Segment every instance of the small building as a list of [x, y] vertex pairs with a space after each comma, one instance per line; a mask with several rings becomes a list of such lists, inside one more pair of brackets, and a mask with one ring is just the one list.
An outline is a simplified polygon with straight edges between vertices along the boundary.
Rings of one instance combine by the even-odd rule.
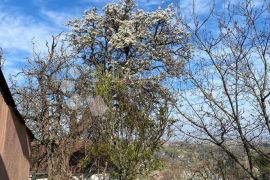
[[0, 180], [28, 180], [29, 176], [30, 162], [29, 160], [30, 156], [30, 145], [34, 137], [30, 130], [26, 127], [25, 122], [20, 114], [17, 109], [13, 98], [4, 77], [4, 76], [0, 68]]

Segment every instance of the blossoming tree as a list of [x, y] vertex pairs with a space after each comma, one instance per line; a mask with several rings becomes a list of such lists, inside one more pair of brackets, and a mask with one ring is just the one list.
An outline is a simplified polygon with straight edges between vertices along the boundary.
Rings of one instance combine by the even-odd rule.
[[[180, 76], [184, 65], [189, 58], [190, 54], [190, 48], [188, 44], [189, 38], [188, 34], [184, 31], [175, 17], [173, 6], [169, 6], [166, 10], [161, 9], [151, 12], [147, 12], [137, 8], [133, 0], [123, 0], [118, 3], [107, 4], [101, 13], [97, 8], [87, 10], [82, 18], [73, 20], [68, 22], [72, 29], [68, 36], [69, 40], [73, 46], [75, 53], [83, 60], [83, 64], [89, 67], [89, 75], [92, 74], [96, 80], [93, 87], [90, 91], [93, 96], [98, 96], [102, 97], [108, 108], [105, 114], [99, 116], [95, 116], [90, 126], [89, 135], [94, 144], [89, 150], [88, 156], [83, 163], [83, 167], [90, 167], [87, 165], [95, 162], [104, 169], [109, 168], [113, 169], [117, 178], [122, 179], [132, 179], [138, 174], [144, 173], [156, 167], [154, 153], [161, 145], [162, 138], [174, 121], [170, 115], [170, 106], [168, 102], [172, 97], [165, 82], [169, 81], [173, 78]], [[100, 147], [109, 149], [106, 154], [104, 151], [97, 151]], [[103, 152], [101, 155], [96, 152]], [[98, 171], [100, 167], [95, 167]]]

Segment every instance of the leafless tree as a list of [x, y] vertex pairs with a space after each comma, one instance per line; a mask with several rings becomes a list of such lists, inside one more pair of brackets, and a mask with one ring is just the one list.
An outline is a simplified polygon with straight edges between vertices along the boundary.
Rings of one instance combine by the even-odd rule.
[[[32, 155], [39, 157], [35, 163], [42, 162], [48, 164], [48, 175], [49, 179], [66, 179], [72, 175], [69, 168], [69, 161], [76, 145], [79, 141], [83, 131], [82, 127], [86, 124], [84, 120], [86, 120], [85, 116], [88, 106], [82, 106], [84, 101], [81, 100], [84, 96], [80, 87], [85, 87], [82, 76], [81, 72], [79, 76], [74, 73], [74, 67], [78, 67], [74, 63], [73, 57], [68, 53], [67, 48], [63, 45], [58, 45], [61, 35], [52, 38], [52, 44], [47, 43], [47, 52], [43, 53], [37, 52], [34, 47], [32, 58], [29, 58], [28, 61], [22, 71], [13, 78], [13, 84], [12, 89], [17, 101], [18, 107], [27, 123], [35, 135], [38, 145], [38, 149], [32, 151], [38, 153]], [[44, 152], [40, 150], [40, 146], [44, 147]], [[80, 95], [80, 101], [75, 98]]]
[[[256, 156], [263, 157], [269, 164], [270, 160], [269, 152], [263, 145], [265, 143], [269, 144], [270, 127], [269, 116], [269, 97], [270, 93], [269, 78], [270, 36], [269, 1], [260, 1], [246, 0], [237, 2], [225, 2], [222, 4], [211, 3], [212, 7], [207, 15], [203, 16], [196, 15], [196, 1], [193, 1], [193, 13], [190, 19], [185, 19], [184, 15], [179, 13], [179, 20], [184, 23], [191, 36], [194, 52], [193, 57], [186, 68], [183, 80], [184, 86], [178, 88], [177, 94], [179, 103], [174, 105], [181, 120], [187, 124], [180, 128], [181, 132], [190, 137], [215, 144], [237, 163], [252, 179], [258, 179], [259, 175], [255, 161]], [[244, 156], [238, 155], [232, 149], [236, 147], [240, 150]], [[223, 7], [215, 8], [218, 4]]]

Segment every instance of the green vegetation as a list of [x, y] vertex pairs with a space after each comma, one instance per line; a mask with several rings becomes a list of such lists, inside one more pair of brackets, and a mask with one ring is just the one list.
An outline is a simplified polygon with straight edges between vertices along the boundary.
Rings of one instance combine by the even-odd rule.
[[[270, 155], [266, 148], [269, 144], [270, 126], [270, 70], [270, 62], [269, 1], [265, 0], [260, 3], [256, 0], [225, 2], [220, 9], [216, 9], [214, 0], [209, 5], [209, 12], [201, 17], [196, 14], [196, 0], [192, 7], [193, 11], [188, 18], [180, 5], [170, 5], [165, 9], [159, 8], [150, 12], [138, 8], [134, 0], [121, 0], [117, 3], [109, 3], [101, 10], [94, 8], [87, 10], [82, 17], [66, 22], [70, 29], [64, 36], [64, 41], [58, 46], [62, 36], [53, 37], [52, 45], [47, 44], [47, 54], [36, 52], [34, 47], [33, 57], [29, 58], [26, 66], [19, 74], [20, 78], [24, 79], [23, 83], [12, 81], [13, 93], [17, 100], [18, 108], [36, 137], [37, 150], [32, 152], [39, 153], [39, 149], [43, 149], [42, 155], [34, 158], [33, 173], [38, 172], [41, 162], [45, 162], [46, 169], [49, 179], [64, 180], [69, 179], [76, 173], [94, 174], [107, 173], [113, 178], [123, 180], [132, 180], [138, 177], [146, 178], [163, 175], [165, 179], [269, 179]], [[173, 136], [174, 141], [184, 140], [182, 143], [172, 143], [169, 139]], [[0, 51], [0, 66], [2, 65]]]

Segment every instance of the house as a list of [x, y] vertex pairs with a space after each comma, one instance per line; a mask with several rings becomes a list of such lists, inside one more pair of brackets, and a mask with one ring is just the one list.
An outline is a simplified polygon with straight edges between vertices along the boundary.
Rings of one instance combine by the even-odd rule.
[[[91, 170], [85, 172], [81, 172], [79, 165], [81, 161], [85, 158], [85, 154], [86, 148], [92, 144], [92, 142], [90, 141], [77, 141], [73, 150], [73, 152], [70, 156], [69, 163], [70, 172], [72, 175], [71, 180], [109, 180], [110, 176], [107, 172], [103, 171], [96, 171], [93, 167], [93, 165], [91, 165]], [[32, 167], [31, 167], [29, 180], [48, 180], [48, 160], [46, 157], [46, 150], [45, 146], [34, 142], [32, 145], [31, 160], [32, 158]]]
[[13, 98], [4, 77], [4, 76], [0, 68], [0, 180], [27, 180], [29, 177], [29, 173], [30, 163], [29, 159], [30, 155], [30, 144], [34, 137], [30, 130], [26, 126], [24, 121], [17, 109]]

